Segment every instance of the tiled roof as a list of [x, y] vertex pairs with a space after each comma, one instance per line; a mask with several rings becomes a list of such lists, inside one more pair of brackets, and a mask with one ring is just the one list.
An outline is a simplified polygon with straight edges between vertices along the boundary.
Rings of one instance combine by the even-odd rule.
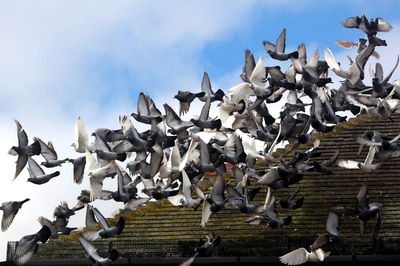
[[[316, 237], [325, 233], [325, 224], [329, 208], [336, 205], [354, 208], [356, 196], [362, 184], [367, 182], [370, 201], [382, 202], [382, 226], [379, 234], [381, 242], [371, 241], [375, 221], [369, 221], [365, 230], [365, 235], [360, 237], [358, 221], [356, 217], [341, 217], [341, 231], [342, 237], [335, 250], [343, 254], [368, 254], [377, 250], [377, 245], [383, 241], [400, 238], [400, 206], [398, 198], [400, 194], [400, 159], [394, 159], [383, 162], [379, 169], [370, 173], [340, 168], [335, 165], [329, 166], [333, 173], [329, 175], [308, 171], [300, 182], [301, 187], [298, 197], [305, 196], [304, 205], [299, 209], [292, 211], [277, 207], [280, 218], [291, 214], [293, 219], [290, 225], [280, 229], [272, 229], [262, 225], [248, 225], [242, 221], [251, 214], [242, 214], [238, 209], [224, 209], [212, 215], [205, 228], [200, 228], [201, 214], [201, 207], [197, 210], [176, 207], [165, 201], [149, 203], [145, 206], [139, 208], [136, 214], [125, 214], [126, 224], [123, 233], [118, 237], [111, 239], [113, 246], [126, 256], [147, 256], [149, 252], [154, 256], [190, 256], [194, 245], [208, 230], [212, 230], [223, 239], [224, 256], [238, 251], [243, 255], [280, 255], [288, 249], [309, 245]], [[337, 125], [333, 132], [314, 136], [322, 139], [318, 150], [323, 154], [315, 160], [322, 161], [330, 158], [336, 150], [340, 150], [339, 159], [355, 159], [362, 162], [368, 152], [367, 148], [357, 157], [358, 145], [354, 138], [371, 129], [378, 131], [390, 137], [400, 134], [400, 115], [393, 114], [393, 121], [362, 115]], [[50, 257], [61, 258], [74, 256], [81, 257], [83, 252], [76, 238], [76, 232], [59, 240], [52, 240], [40, 247], [36, 257], [41, 258]], [[277, 190], [273, 194], [277, 200], [288, 196], [297, 186]], [[264, 187], [256, 197], [254, 202], [263, 203], [268, 187]], [[106, 250], [111, 240], [96, 241], [95, 245], [101, 250]], [[277, 150], [275, 157], [291, 147]], [[229, 252], [228, 242], [237, 246]], [[305, 150], [309, 146], [303, 145], [296, 150]]]

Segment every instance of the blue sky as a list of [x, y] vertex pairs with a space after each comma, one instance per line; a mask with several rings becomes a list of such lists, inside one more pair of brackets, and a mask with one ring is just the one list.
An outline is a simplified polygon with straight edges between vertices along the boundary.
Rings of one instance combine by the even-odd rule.
[[[67, 200], [72, 206], [79, 190], [85, 188], [72, 184], [71, 170], [68, 165], [59, 179], [39, 187], [26, 183], [28, 173], [24, 170], [17, 180], [11, 181], [15, 169], [14, 158], [7, 154], [9, 147], [16, 144], [15, 126], [12, 119], [17, 118], [26, 130], [30, 138], [37, 136], [54, 143], [60, 157], [77, 157], [69, 146], [73, 140], [74, 119], [80, 115], [90, 132], [99, 127], [118, 127], [118, 115], [133, 112], [136, 107], [137, 96], [142, 90], [150, 95], [160, 107], [163, 102], [178, 105], [172, 97], [179, 90], [199, 90], [203, 72], [208, 71], [214, 87], [226, 90], [238, 83], [245, 49], [253, 51], [256, 57], [263, 56], [267, 65], [277, 65], [264, 51], [262, 41], [267, 40], [274, 42], [283, 28], [287, 28], [287, 50], [296, 49], [299, 44], [305, 42], [311, 54], [317, 47], [321, 55], [324, 48], [328, 47], [341, 59], [351, 52], [334, 45], [335, 40], [357, 41], [362, 35], [358, 30], [342, 28], [340, 22], [350, 16], [365, 14], [369, 17], [381, 16], [394, 25], [393, 32], [379, 35], [388, 41], [389, 49], [382, 50], [382, 62], [385, 70], [394, 64], [394, 55], [400, 54], [400, 1], [318, 1], [314, 0], [298, 1], [251, 0], [243, 1], [63, 1], [37, 0], [33, 1], [0, 1], [0, 167], [3, 175], [0, 181], [0, 202], [31, 197], [30, 206], [22, 209], [9, 230], [0, 236], [0, 261], [5, 255], [5, 241], [19, 239], [22, 235], [32, 233], [39, 227], [35, 217], [42, 215], [50, 218], [54, 207], [62, 200]], [[71, 220], [71, 226], [83, 225], [83, 217], [78, 215]], [[110, 215], [115, 205], [104, 205]], [[28, 220], [32, 221], [32, 226], [25, 226]], [[393, 79], [400, 78], [397, 70]]]

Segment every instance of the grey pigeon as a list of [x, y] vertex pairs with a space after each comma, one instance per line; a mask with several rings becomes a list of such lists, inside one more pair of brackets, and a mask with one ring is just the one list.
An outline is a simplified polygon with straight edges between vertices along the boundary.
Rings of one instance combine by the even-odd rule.
[[28, 181], [35, 184], [40, 185], [46, 183], [51, 179], [60, 175], [59, 171], [54, 172], [50, 174], [45, 174], [45, 173], [42, 168], [38, 165], [36, 161], [34, 161], [30, 156], [28, 159], [28, 170], [30, 177], [26, 180]]
[[289, 59], [290, 58], [298, 58], [298, 54], [299, 55], [297, 51], [295, 51], [291, 53], [285, 54], [286, 40], [286, 29], [284, 28], [278, 38], [275, 45], [271, 43], [272, 42], [266, 41], [263, 42], [265, 50], [266, 50], [269, 55], [273, 58], [277, 60], [284, 61]]
[[73, 164], [73, 179], [76, 184], [81, 184], [81, 183], [83, 179], [84, 171], [86, 163], [86, 156], [82, 156], [75, 159], [69, 159], [68, 161]]
[[27, 135], [25, 131], [17, 120], [14, 120], [16, 124], [17, 128], [18, 146], [12, 146], [10, 150], [9, 149], [9, 154], [18, 156], [16, 164], [16, 171], [14, 177], [14, 179], [18, 176], [25, 166], [28, 161], [28, 157], [31, 156], [35, 155], [39, 155], [41, 151], [41, 147], [39, 142], [37, 141], [30, 145], [28, 145], [28, 139]]
[[84, 237], [90, 240], [95, 240], [100, 237], [105, 238], [109, 238], [121, 234], [123, 229], [125, 225], [125, 219], [122, 217], [120, 217], [115, 226], [110, 226], [106, 219], [100, 212], [97, 208], [93, 207], [93, 212], [98, 222], [101, 226], [101, 230], [94, 230], [86, 231], [82, 233]]
[[22, 264], [26, 264], [32, 257], [36, 252], [38, 248], [38, 243], [39, 241], [43, 243], [45, 243], [49, 238], [51, 234], [51, 233], [50, 229], [46, 226], [42, 226], [42, 228], [36, 233], [31, 235], [27, 235], [23, 237], [17, 242], [15, 252], [15, 262], [20, 265]]
[[40, 143], [41, 149], [41, 155], [45, 158], [46, 162], [43, 162], [40, 164], [48, 168], [57, 166], [61, 166], [61, 165], [69, 160], [68, 158], [60, 160], [59, 160], [56, 152], [52, 143], [50, 142], [47, 143], [49, 144], [44, 143], [41, 139], [37, 138], [34, 138], [34, 141], [38, 141]]
[[3, 202], [0, 208], [3, 212], [2, 222], [1, 225], [1, 229], [3, 232], [7, 230], [11, 224], [19, 210], [25, 202], [29, 201], [30, 199], [28, 198], [22, 201], [13, 201]]
[[152, 99], [148, 96], [144, 95], [144, 93], [140, 93], [139, 95], [137, 107], [137, 113], [132, 113], [131, 115], [138, 121], [143, 123], [150, 124], [154, 121], [158, 122], [158, 123], [162, 121], [161, 113], [156, 107]]
[[180, 103], [180, 108], [179, 115], [183, 115], [188, 112], [191, 102], [197, 97], [203, 97], [206, 93], [203, 91], [199, 93], [193, 93], [189, 91], [178, 91], [178, 94], [174, 96]]

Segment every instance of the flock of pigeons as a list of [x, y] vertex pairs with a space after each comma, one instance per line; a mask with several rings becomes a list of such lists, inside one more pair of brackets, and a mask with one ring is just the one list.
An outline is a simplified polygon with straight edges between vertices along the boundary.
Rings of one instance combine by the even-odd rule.
[[[382, 65], [377, 63], [374, 70], [370, 69], [373, 85], [366, 85], [365, 66], [370, 56], [380, 57], [374, 49], [378, 46], [386, 46], [386, 41], [377, 37], [377, 32], [389, 32], [393, 27], [382, 18], [368, 20], [364, 15], [347, 18], [341, 25], [348, 28], [359, 28], [368, 37], [357, 42], [337, 41], [340, 46], [347, 48], [357, 46], [358, 55], [353, 59], [349, 57], [349, 67], [339, 63], [328, 48], [324, 53], [324, 60], [320, 60], [318, 51], [308, 58], [305, 45], [300, 43], [297, 50], [289, 53], [285, 52], [286, 32], [284, 28], [275, 44], [264, 40], [265, 51], [274, 59], [281, 61], [291, 60], [291, 66], [284, 72], [279, 66], [266, 66], [262, 57], [256, 62], [252, 53], [246, 49], [243, 72], [240, 76], [243, 82], [228, 90], [226, 94], [221, 90], [213, 91], [208, 74], [204, 73], [200, 91], [179, 91], [175, 97], [180, 102], [179, 115], [169, 104], [164, 104], [162, 113], [149, 96], [139, 93], [137, 112], [119, 117], [121, 127], [117, 129], [100, 128], [90, 135], [95, 138], [93, 143], [89, 143], [89, 136], [81, 119], [76, 119], [74, 150], [81, 155], [74, 159], [59, 159], [52, 143], [35, 137], [30, 145], [26, 132], [16, 120], [18, 145], [11, 148], [9, 154], [17, 156], [15, 179], [27, 165], [29, 176], [28, 181], [41, 186], [61, 174], [53, 168], [69, 163], [73, 164], [73, 180], [79, 185], [86, 176], [90, 181], [90, 188], [82, 190], [76, 206], [71, 209], [65, 201], [55, 208], [53, 221], [43, 217], [38, 219], [42, 227], [37, 233], [22, 237], [15, 248], [16, 263], [25, 264], [38, 249], [38, 243], [67, 234], [76, 229], [68, 226], [69, 217], [86, 206], [86, 217], [85, 224], [90, 230], [78, 233], [80, 242], [94, 265], [108, 265], [120, 255], [113, 249], [108, 257], [102, 258], [90, 241], [100, 238], [109, 238], [122, 234], [125, 223], [123, 212], [116, 224], [110, 224], [93, 204], [97, 200], [113, 200], [124, 204], [123, 211], [132, 211], [150, 201], [167, 199], [176, 205], [195, 209], [202, 206], [201, 226], [205, 226], [210, 216], [229, 206], [252, 215], [243, 222], [251, 224], [264, 224], [272, 228], [280, 228], [291, 223], [292, 217], [279, 218], [273, 191], [299, 183], [305, 172], [316, 171], [325, 174], [332, 174], [329, 166], [335, 163], [341, 167], [371, 171], [379, 167], [379, 163], [373, 163], [374, 159], [383, 160], [400, 157], [400, 137], [389, 139], [375, 131], [369, 131], [356, 139], [360, 144], [360, 153], [364, 146], [369, 147], [369, 153], [364, 162], [337, 159], [339, 152], [334, 152], [329, 160], [319, 162], [315, 160], [321, 154], [318, 150], [319, 141], [314, 132], [330, 132], [338, 122], [346, 120], [346, 116], [340, 116], [337, 112], [348, 111], [353, 114], [366, 113], [390, 119], [390, 114], [396, 110], [400, 103], [400, 81], [389, 82], [399, 62], [398, 57], [394, 68], [384, 77]], [[308, 249], [300, 248], [280, 257], [282, 264], [295, 265], [310, 261], [321, 262], [330, 254], [322, 250], [340, 238], [339, 223], [341, 215], [352, 215], [358, 217], [362, 234], [366, 221], [376, 219], [376, 234], [380, 225], [380, 210], [382, 203], [370, 203], [366, 184], [361, 187], [355, 200], [356, 208], [333, 206], [329, 211], [326, 227], [327, 233], [317, 239]], [[29, 200], [4, 202], [0, 208], [3, 212], [1, 228], [4, 232], [11, 224], [19, 210]], [[215, 247], [221, 239], [210, 231], [207, 242], [200, 245], [193, 257], [182, 264], [189, 266], [202, 251]], [[279, 201], [280, 207], [294, 210], [302, 206], [305, 197], [297, 198], [298, 188], [289, 197]], [[188, 112], [193, 101], [204, 102], [200, 115], [187, 121], [183, 120], [183, 115]], [[264, 205], [253, 202], [253, 198], [262, 188], [249, 189], [249, 184], [263, 185], [268, 190]], [[293, 145], [293, 149], [277, 159], [272, 154], [278, 144], [287, 142]], [[287, 98], [278, 117], [273, 117], [267, 108], [282, 99], [285, 94]], [[328, 74], [329, 69], [343, 80], [339, 89], [332, 89], [328, 86], [332, 81]], [[103, 190], [103, 180], [112, 177], [117, 183], [117, 191]], [[198, 182], [207, 178], [214, 181], [210, 194], [205, 194]], [[141, 133], [135, 128], [133, 120], [148, 125], [150, 129]], [[236, 185], [228, 184], [223, 174], [228, 172], [236, 179]], [[311, 143], [313, 147], [305, 151], [293, 151], [301, 144]], [[209, 116], [212, 104], [219, 113], [214, 118]], [[41, 163], [35, 162], [40, 154], [46, 160]], [[304, 102], [300, 99], [307, 96], [308, 100]]]

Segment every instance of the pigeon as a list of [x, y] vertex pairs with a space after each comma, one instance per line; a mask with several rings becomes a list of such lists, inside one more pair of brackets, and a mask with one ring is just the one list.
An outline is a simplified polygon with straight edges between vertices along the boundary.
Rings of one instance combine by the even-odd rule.
[[222, 99], [225, 95], [223, 91], [220, 89], [218, 90], [214, 93], [212, 89], [211, 84], [208, 73], [206, 72], [204, 72], [204, 73], [201, 85], [202, 92], [206, 93], [203, 95], [205, 96], [199, 97], [199, 100], [203, 101], [204, 103], [209, 97], [211, 102], [218, 101], [222, 101]]
[[48, 168], [52, 167], [61, 166], [61, 165], [69, 160], [68, 158], [60, 160], [58, 160], [58, 157], [56, 152], [51, 142], [48, 142], [48, 144], [44, 143], [41, 139], [37, 138], [34, 138], [34, 141], [38, 141], [40, 143], [41, 149], [41, 155], [45, 158], [46, 162], [43, 162], [40, 164]]
[[26, 180], [28, 181], [35, 184], [40, 185], [46, 183], [51, 179], [60, 175], [59, 171], [54, 172], [50, 174], [45, 174], [45, 173], [42, 168], [38, 165], [36, 161], [34, 161], [30, 156], [28, 159], [28, 170], [30, 177]]
[[215, 129], [219, 130], [221, 128], [222, 124], [221, 120], [219, 119], [215, 119], [209, 120], [209, 112], [211, 104], [211, 99], [209, 96], [205, 102], [205, 103], [202, 109], [199, 119], [191, 119], [190, 121], [196, 126], [202, 129], [203, 130], [206, 128], [211, 129]]
[[99, 238], [100, 237], [105, 238], [109, 238], [121, 234], [125, 225], [125, 219], [122, 217], [120, 217], [115, 226], [110, 226], [106, 219], [100, 212], [97, 208], [93, 207], [93, 211], [94, 215], [101, 226], [101, 230], [91, 230], [83, 232], [82, 234], [86, 239], [91, 240], [95, 240]]
[[22, 201], [13, 201], [3, 202], [0, 208], [3, 212], [3, 215], [1, 225], [1, 229], [3, 232], [7, 230], [10, 226], [19, 210], [25, 202], [29, 201], [30, 199], [28, 198]]
[[393, 28], [390, 23], [389, 23], [385, 20], [384, 19], [379, 17], [375, 19], [368, 20], [365, 15], [360, 16], [362, 17], [354, 16], [356, 17], [350, 17], [343, 21], [342, 25], [347, 28], [357, 28], [369, 35], [376, 35], [378, 31], [379, 32], [388, 32]]
[[132, 113], [131, 115], [139, 122], [143, 123], [150, 124], [154, 121], [158, 123], [162, 121], [161, 113], [157, 108], [155, 104], [152, 99], [148, 96], [144, 95], [142, 92], [139, 94], [137, 108], [137, 113]]
[[288, 199], [283, 199], [279, 202], [282, 208], [286, 208], [295, 210], [295, 209], [299, 208], [303, 205], [304, 201], [304, 197], [302, 197], [296, 200], [294, 199], [299, 191], [300, 190], [300, 186], [298, 186], [296, 190], [293, 192], [291, 194]]
[[17, 243], [16, 245], [15, 254], [15, 262], [19, 265], [26, 264], [32, 257], [37, 251], [38, 247], [38, 243], [39, 241], [43, 243], [45, 243], [49, 238], [51, 234], [51, 233], [50, 229], [46, 226], [42, 226], [42, 227], [37, 233], [30, 235], [23, 236]]
[[82, 156], [75, 159], [68, 159], [69, 162], [73, 164], [73, 181], [77, 184], [81, 184], [83, 179], [84, 171], [86, 163], [86, 156]]
[[189, 91], [178, 91], [178, 94], [174, 96], [180, 103], [180, 108], [179, 115], [183, 115], [187, 113], [190, 107], [191, 102], [196, 98], [204, 97], [206, 93], [206, 92], [203, 91], [199, 93], [193, 93]]
[[279, 257], [280, 262], [287, 265], [298, 265], [303, 264], [307, 262], [316, 262], [318, 263], [324, 261], [324, 259], [330, 255], [330, 252], [325, 252], [321, 249], [320, 248], [314, 251], [309, 252], [307, 249], [303, 248], [299, 248]]
[[245, 220], [246, 223], [253, 225], [265, 224], [274, 229], [284, 227], [282, 226], [290, 224], [292, 220], [292, 219], [291, 215], [283, 219], [278, 218], [278, 216], [275, 207], [275, 199], [272, 193], [271, 188], [268, 188], [268, 190], [263, 208], [263, 213], [259, 215], [253, 216], [246, 219]]
[[275, 45], [268, 41], [264, 41], [263, 44], [266, 51], [271, 57], [277, 60], [283, 61], [287, 60], [291, 58], [298, 58], [299, 55], [297, 51], [287, 54], [285, 54], [286, 40], [286, 29], [284, 28], [278, 38]]
[[331, 51], [327, 48], [324, 53], [325, 59], [327, 63], [332, 70], [336, 75], [349, 80], [353, 86], [360, 78], [360, 76], [361, 72], [356, 62], [353, 62], [350, 67], [347, 71], [342, 69], [334, 57]]
[[89, 258], [94, 266], [111, 265], [111, 263], [115, 261], [120, 255], [117, 250], [113, 249], [111, 251], [108, 257], [104, 258], [100, 256], [94, 246], [90, 244], [86, 238], [81, 234], [78, 234], [78, 239], [84, 249], [86, 254]]
[[85, 153], [86, 149], [88, 145], [88, 135], [85, 126], [80, 117], [78, 117], [75, 122], [75, 128], [74, 132], [75, 142], [72, 144], [71, 145], [74, 149], [77, 152], [81, 153]]
[[364, 162], [358, 162], [353, 160], [349, 160], [343, 159], [337, 160], [337, 165], [342, 168], [353, 169], [361, 169], [362, 171], [369, 172], [376, 170], [381, 164], [382, 163], [372, 164], [375, 154], [377, 150], [377, 148], [373, 146], [371, 146]]
[[383, 205], [382, 203], [377, 202], [369, 203], [369, 197], [367, 193], [367, 184], [363, 184], [360, 189], [357, 196], [356, 211], [357, 216], [360, 222], [360, 231], [361, 237], [364, 233], [364, 230], [366, 222], [372, 218], [376, 218], [376, 221], [378, 225], [375, 228], [379, 227], [379, 224], [381, 220], [380, 217], [380, 210]]
[[164, 108], [166, 113], [166, 121], [167, 125], [171, 128], [168, 131], [169, 133], [177, 135], [182, 133], [186, 131], [186, 130], [191, 127], [195, 125], [191, 122], [182, 121], [178, 115], [175, 112], [168, 104], [164, 104]]
[[41, 153], [41, 147], [39, 142], [37, 141], [30, 145], [28, 145], [28, 139], [27, 135], [25, 131], [17, 120], [14, 120], [16, 124], [17, 128], [18, 146], [12, 146], [10, 149], [8, 153], [12, 155], [17, 155], [18, 157], [16, 164], [16, 171], [13, 179], [15, 180], [16, 178], [21, 172], [27, 163], [28, 161], [29, 156], [38, 155]]

